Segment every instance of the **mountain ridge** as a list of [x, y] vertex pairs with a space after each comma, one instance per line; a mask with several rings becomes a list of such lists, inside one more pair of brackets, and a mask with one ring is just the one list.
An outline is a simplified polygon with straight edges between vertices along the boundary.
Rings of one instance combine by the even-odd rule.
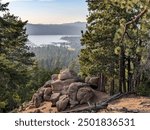
[[28, 36], [29, 35], [81, 35], [81, 31], [85, 31], [86, 29], [86, 23], [84, 22], [76, 22], [74, 23], [55, 24], [36, 24], [28, 23], [26, 26]]

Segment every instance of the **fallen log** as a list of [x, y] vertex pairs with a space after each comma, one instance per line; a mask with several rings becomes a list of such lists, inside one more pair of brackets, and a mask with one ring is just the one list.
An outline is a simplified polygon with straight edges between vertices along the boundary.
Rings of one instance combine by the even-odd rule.
[[123, 94], [119, 93], [117, 94], [116, 94], [112, 96], [104, 101], [93, 105], [92, 106], [88, 106], [80, 108], [77, 108], [69, 110], [63, 111], [60, 113], [67, 113], [78, 112], [87, 111], [92, 112], [92, 111], [96, 112], [101, 109], [106, 109], [108, 105], [108, 103], [112, 101], [120, 98], [127, 94], [128, 93]]

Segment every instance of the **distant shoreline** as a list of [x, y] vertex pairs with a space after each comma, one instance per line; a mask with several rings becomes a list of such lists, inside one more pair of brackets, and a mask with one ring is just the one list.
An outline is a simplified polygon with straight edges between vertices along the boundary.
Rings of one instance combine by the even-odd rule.
[[73, 43], [75, 44], [77, 42], [79, 45], [81, 36], [79, 35], [29, 35], [28, 38], [29, 42], [28, 40], [28, 46], [33, 47], [38, 47], [52, 45], [61, 46], [62, 43], [62, 45], [66, 44], [69, 48], [70, 47], [69, 44], [70, 44], [73, 45], [73, 48], [74, 46], [76, 49], [76, 45], [74, 45], [73, 44]]

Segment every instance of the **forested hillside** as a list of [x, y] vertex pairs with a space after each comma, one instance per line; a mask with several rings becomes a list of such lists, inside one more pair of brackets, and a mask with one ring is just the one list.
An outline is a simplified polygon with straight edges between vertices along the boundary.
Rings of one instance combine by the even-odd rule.
[[[40, 67], [45, 69], [48, 70], [60, 69], [65, 68], [70, 66], [73, 70], [76, 65], [78, 61], [76, 61], [77, 57], [79, 54], [81, 47], [80, 41], [80, 37], [64, 37], [61, 39], [63, 39], [69, 42], [67, 43], [54, 43], [54, 45], [47, 45], [39, 47], [32, 47], [31, 46], [30, 51], [35, 53], [36, 59]], [[74, 65], [74, 67], [71, 65], [73, 61]], [[59, 44], [61, 46], [56, 46]]]

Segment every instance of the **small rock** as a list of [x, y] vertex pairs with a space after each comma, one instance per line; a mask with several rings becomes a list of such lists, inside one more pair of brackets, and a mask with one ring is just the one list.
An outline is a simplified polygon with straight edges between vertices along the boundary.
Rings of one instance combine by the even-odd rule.
[[56, 102], [56, 106], [58, 111], [62, 111], [65, 110], [69, 102], [69, 98], [68, 95], [63, 95], [58, 99], [60, 100]]
[[43, 86], [45, 88], [51, 87], [51, 82], [53, 81], [50, 80], [46, 82]]
[[70, 104], [70, 108], [72, 108], [79, 104], [79, 102], [77, 101], [75, 101], [71, 99], [69, 99]]
[[98, 86], [99, 77], [86, 77], [85, 79], [85, 83], [89, 83], [87, 84]]
[[62, 70], [58, 76], [58, 79], [62, 80], [71, 79], [75, 77], [74, 75], [76, 74], [72, 71], [68, 69], [64, 69], [66, 70]]
[[41, 96], [37, 93], [35, 93], [32, 98], [32, 102], [33, 104], [36, 108], [39, 107], [43, 100]]
[[62, 92], [61, 90], [62, 95], [68, 95], [69, 93], [68, 88], [69, 90], [69, 86], [64, 86]]
[[50, 96], [52, 93], [52, 88], [48, 87], [50, 88], [46, 88], [44, 92], [44, 95]]
[[89, 83], [90, 77], [89, 76], [85, 78], [85, 83]]
[[80, 103], [81, 104], [88, 103], [89, 102], [90, 104], [92, 97], [93, 99], [95, 95], [92, 88], [88, 87], [83, 87], [79, 89], [77, 93], [77, 99]]
[[50, 101], [51, 96], [47, 95], [45, 95], [43, 96], [44, 100], [45, 101]]
[[56, 106], [56, 102], [59, 100], [60, 94], [61, 93], [53, 93], [51, 96], [50, 101], [52, 102], [52, 106]]
[[54, 80], [58, 80], [58, 74], [54, 74], [51, 76], [51, 80], [56, 81]]
[[40, 87], [36, 93], [39, 93], [37, 94], [41, 97], [43, 97], [45, 89], [46, 88], [42, 87], [41, 88]]

